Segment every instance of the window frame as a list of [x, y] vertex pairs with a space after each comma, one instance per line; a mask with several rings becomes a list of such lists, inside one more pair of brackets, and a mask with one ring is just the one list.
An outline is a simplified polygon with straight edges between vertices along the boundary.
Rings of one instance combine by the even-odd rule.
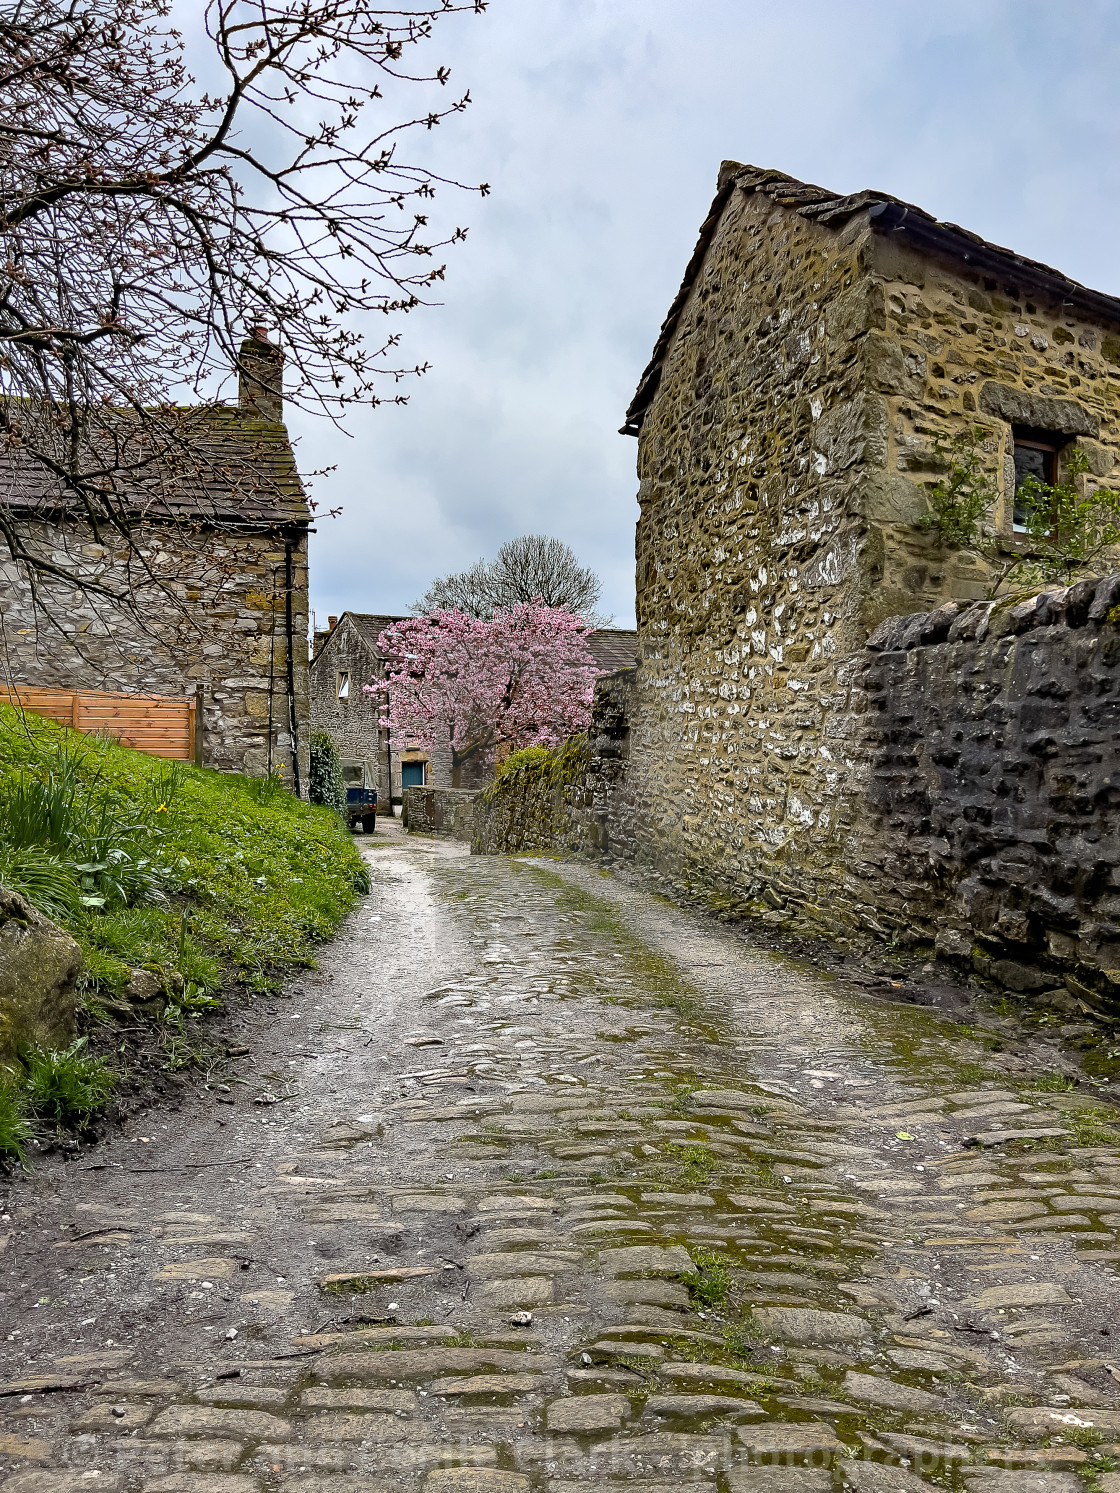
[[[1045, 458], [1043, 482], [1047, 485], [1053, 486], [1057, 483], [1059, 475], [1059, 457], [1065, 446], [1069, 444], [1069, 437], [1063, 437], [1057, 433], [1033, 428], [1012, 426], [1012, 463], [1014, 468], [1014, 453], [1020, 448], [1044, 453]], [[1029, 532], [1027, 525], [1019, 522], [1016, 516], [1018, 485], [1016, 480], [1011, 496], [1012, 533], [1023, 534]]]
[[350, 690], [351, 670], [336, 670], [336, 699], [337, 703], [349, 702]]

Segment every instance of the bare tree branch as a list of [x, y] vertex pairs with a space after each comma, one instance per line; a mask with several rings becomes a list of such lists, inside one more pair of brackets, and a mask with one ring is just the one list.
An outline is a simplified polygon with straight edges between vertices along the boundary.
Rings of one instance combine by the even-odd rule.
[[581, 616], [589, 627], [608, 627], [614, 619], [597, 615], [595, 610], [601, 594], [601, 583], [595, 572], [581, 566], [571, 547], [554, 538], [538, 535], [524, 535], [503, 544], [492, 563], [481, 559], [466, 570], [436, 579], [411, 610], [418, 615], [430, 615], [438, 611], [455, 609], [485, 620], [521, 604], [538, 603], [549, 608], [565, 608]]
[[53, 504], [128, 542], [135, 523], [177, 487], [180, 505], [212, 487], [214, 452], [205, 427], [182, 403], [213, 402], [215, 386], [241, 367], [241, 338], [251, 325], [281, 328], [287, 367], [286, 398], [336, 419], [352, 404], [377, 405], [384, 385], [424, 369], [399, 365], [395, 330], [370, 345], [362, 334], [372, 312], [394, 318], [427, 301], [445, 271], [435, 254], [465, 236], [465, 228], [429, 239], [427, 206], [445, 179], [402, 158], [402, 136], [434, 126], [468, 106], [469, 94], [406, 118], [388, 117], [386, 97], [447, 87], [447, 68], [417, 69], [440, 17], [485, 9], [485, 0], [425, 0], [388, 10], [360, 0], [209, 0], [204, 26], [225, 84], [215, 97], [198, 91], [185, 66], [183, 37], [169, 25], [169, 0], [10, 0], [0, 13], [0, 458], [4, 471], [0, 540], [25, 567], [41, 563], [19, 537], [22, 511]]

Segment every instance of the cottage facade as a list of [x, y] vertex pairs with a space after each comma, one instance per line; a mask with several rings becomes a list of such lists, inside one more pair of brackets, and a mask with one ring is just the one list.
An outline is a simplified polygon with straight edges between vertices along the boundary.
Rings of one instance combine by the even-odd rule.
[[34, 595], [27, 575], [9, 559], [0, 563], [0, 598], [6, 683], [197, 697], [200, 689], [203, 715], [202, 760], [209, 767], [258, 775], [280, 768], [287, 782], [305, 789], [308, 765], [308, 509], [282, 415], [282, 356], [260, 332], [242, 344], [239, 403], [200, 410], [206, 459], [189, 481], [167, 477], [156, 500], [138, 504], [131, 526], [131, 545], [107, 529], [96, 536], [59, 495], [28, 482], [26, 471], [5, 467], [6, 505], [35, 549], [66, 570], [79, 572], [131, 597], [127, 606], [59, 579], [38, 579]]
[[363, 686], [384, 679], [386, 661], [377, 641], [385, 628], [403, 617], [385, 614], [364, 614], [347, 611], [338, 618], [331, 618], [328, 630], [316, 634], [310, 673], [310, 728], [329, 734], [341, 757], [344, 779], [348, 787], [362, 786], [378, 790], [380, 811], [387, 812], [391, 803], [400, 803], [404, 786], [451, 786], [450, 752], [438, 753], [411, 744], [400, 751], [390, 743], [389, 732], [379, 725], [379, 699], [366, 693]]
[[[636, 852], [684, 882], [705, 884], [727, 903], [800, 910], [820, 926], [864, 922], [879, 929], [895, 872], [868, 837], [873, 791], [891, 751], [869, 727], [884, 704], [865, 688], [866, 640], [885, 619], [982, 599], [991, 576], [978, 555], [945, 549], [919, 525], [938, 471], [935, 446], [971, 429], [1000, 491], [994, 520], [1009, 553], [1025, 542], [1015, 529], [1015, 489], [1027, 469], [1058, 474], [1074, 445], [1088, 456], [1087, 484], [1120, 484], [1120, 302], [880, 192], [841, 197], [774, 172], [725, 162], [712, 209], [622, 430], [638, 438], [637, 614], [642, 643], [626, 742], [625, 834]], [[907, 924], [906, 906], [894, 906], [894, 926]]]

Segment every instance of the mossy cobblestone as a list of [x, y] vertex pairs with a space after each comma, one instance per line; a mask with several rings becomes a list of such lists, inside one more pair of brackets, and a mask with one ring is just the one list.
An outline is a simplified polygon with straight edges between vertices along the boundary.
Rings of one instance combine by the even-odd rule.
[[[255, 1034], [263, 1062], [291, 1065], [293, 1101], [285, 1112], [255, 1112], [243, 1098], [216, 1117], [200, 1093], [189, 1126], [131, 1132], [100, 1150], [97, 1173], [53, 1171], [11, 1193], [0, 1414], [0, 1493], [282, 1493], [650, 1493], [694, 1487], [721, 1493], [921, 1493], [1094, 1493], [1120, 1449], [1120, 1402], [1107, 1345], [1120, 1301], [1120, 1242], [1105, 1210], [1120, 1205], [1120, 1132], [1102, 1111], [1092, 1144], [1079, 1144], [1068, 1096], [965, 1081], [955, 1027], [929, 1012], [884, 1007], [584, 867], [463, 857], [444, 841], [379, 849], [372, 892], [325, 966]], [[1060, 1120], [1046, 1140], [966, 1147], [982, 1112]], [[1031, 1207], [1026, 1223], [970, 1216], [1004, 1194]], [[471, 1160], [454, 1141], [486, 1124], [490, 1155]], [[332, 1300], [318, 1289], [325, 1271], [369, 1287]], [[393, 943], [424, 909], [420, 941]], [[592, 1154], [565, 1155], [579, 1133], [596, 1143]], [[439, 1047], [409, 1047], [417, 1030], [443, 1039]]]

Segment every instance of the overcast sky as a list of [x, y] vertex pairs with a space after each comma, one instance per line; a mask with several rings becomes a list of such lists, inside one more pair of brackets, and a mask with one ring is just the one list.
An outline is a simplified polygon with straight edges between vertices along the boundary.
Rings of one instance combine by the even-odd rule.
[[1120, 4], [1105, 0], [783, 0], [492, 0], [487, 13], [441, 20], [429, 55], [452, 66], [452, 88], [472, 90], [473, 108], [418, 141], [424, 160], [446, 175], [492, 185], [489, 199], [440, 197], [442, 209], [471, 228], [465, 245], [449, 251], [444, 304], [415, 314], [404, 323], [406, 360], [433, 365], [410, 389], [411, 404], [349, 415], [347, 438], [295, 415], [302, 467], [337, 466], [314, 490], [323, 508], [343, 506], [340, 518], [321, 518], [312, 545], [311, 595], [321, 626], [328, 613], [404, 611], [435, 575], [463, 567], [519, 532], [561, 537], [604, 579], [604, 605], [620, 625], [633, 625], [634, 441], [616, 433], [686, 264], [724, 157], [776, 169], [842, 192], [880, 187], [1102, 289], [1118, 294]]

